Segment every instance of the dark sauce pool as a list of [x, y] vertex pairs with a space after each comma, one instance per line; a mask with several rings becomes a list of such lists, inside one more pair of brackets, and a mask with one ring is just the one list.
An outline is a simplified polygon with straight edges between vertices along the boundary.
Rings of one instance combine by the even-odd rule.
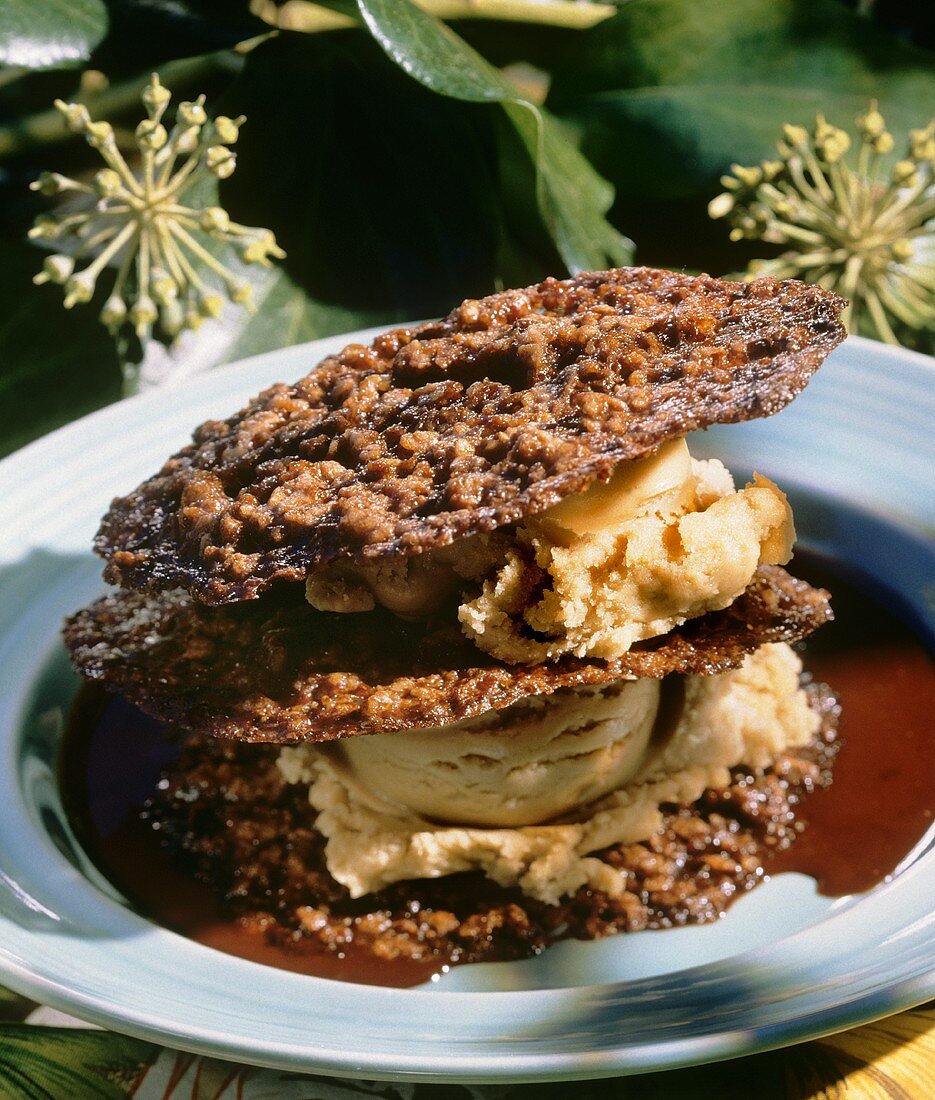
[[[769, 875], [795, 870], [814, 877], [822, 894], [838, 896], [865, 891], [886, 880], [931, 828], [935, 807], [935, 736], [935, 664], [913, 632], [889, 610], [839, 574], [830, 563], [798, 554], [792, 571], [832, 591], [836, 620], [808, 640], [806, 668], [816, 680], [830, 683], [842, 705], [840, 736], [844, 746], [835, 763], [833, 785], [810, 794], [798, 816], [807, 826], [793, 845], [766, 862]], [[328, 952], [305, 938], [286, 943], [270, 942], [258, 927], [225, 916], [213, 891], [180, 871], [160, 844], [159, 835], [139, 818], [139, 811], [177, 751], [160, 726], [120, 699], [109, 699], [92, 689], [79, 694], [62, 748], [60, 770], [64, 803], [76, 835], [93, 861], [139, 913], [202, 944], [256, 962], [317, 976], [388, 986], [413, 986], [439, 972], [438, 960], [378, 959], [365, 950]]]

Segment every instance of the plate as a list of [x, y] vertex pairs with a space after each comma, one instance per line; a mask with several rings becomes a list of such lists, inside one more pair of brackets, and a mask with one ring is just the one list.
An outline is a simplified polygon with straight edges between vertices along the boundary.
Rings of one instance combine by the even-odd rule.
[[[190, 1051], [284, 1069], [397, 1080], [524, 1081], [597, 1077], [661, 1069], [751, 1053], [842, 1029], [915, 1005], [935, 995], [935, 850], [920, 844], [892, 881], [864, 896], [827, 900], [800, 874], [779, 875], [740, 901], [715, 925], [617, 936], [595, 943], [564, 942], [534, 960], [457, 968], [437, 982], [410, 990], [357, 986], [280, 971], [203, 948], [134, 914], [88, 864], [64, 819], [55, 783], [55, 763], [64, 711], [77, 686], [57, 634], [63, 617], [101, 592], [100, 565], [88, 549], [99, 518], [114, 493], [128, 490], [184, 442], [196, 422], [230, 413], [266, 383], [300, 376], [315, 361], [367, 332], [278, 351], [105, 409], [31, 445], [0, 464], [0, 983], [93, 1023]], [[852, 338], [836, 351], [800, 399], [773, 419], [711, 430], [692, 443], [697, 453], [717, 454], [739, 470], [755, 467], [791, 488], [802, 541], [863, 571], [935, 643], [935, 497], [930, 490], [935, 458], [935, 367], [926, 357]]]

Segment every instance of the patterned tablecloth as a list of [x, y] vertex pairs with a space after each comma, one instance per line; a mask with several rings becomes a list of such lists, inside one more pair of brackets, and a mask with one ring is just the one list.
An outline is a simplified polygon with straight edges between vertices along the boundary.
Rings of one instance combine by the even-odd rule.
[[122, 1100], [128, 1096], [140, 1100], [353, 1100], [356, 1096], [402, 1100], [603, 1100], [617, 1097], [662, 1100], [928, 1100], [935, 1095], [935, 1003], [848, 1032], [771, 1053], [696, 1068], [603, 1081], [546, 1085], [436, 1085], [358, 1081], [278, 1073], [166, 1050], [151, 1043], [92, 1028], [54, 1010], [37, 1005], [0, 987], [0, 1099], [5, 1100]]

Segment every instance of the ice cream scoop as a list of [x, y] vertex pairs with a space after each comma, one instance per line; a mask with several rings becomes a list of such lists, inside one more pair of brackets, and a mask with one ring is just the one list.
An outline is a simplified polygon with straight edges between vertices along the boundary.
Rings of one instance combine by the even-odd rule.
[[659, 706], [660, 684], [653, 680], [622, 681], [596, 691], [560, 693], [551, 697], [534, 697], [506, 711], [496, 711], [446, 727], [348, 739], [334, 749], [357, 784], [381, 797], [435, 821], [488, 826], [513, 826], [539, 824], [595, 800], [627, 783], [646, 757]]
[[[724, 787], [733, 766], [766, 767], [788, 748], [808, 743], [820, 722], [800, 684], [801, 662], [787, 644], [762, 645], [737, 669], [715, 676], [686, 677], [675, 713], [655, 682], [637, 681], [566, 693], [537, 701], [542, 711], [536, 715], [527, 701], [502, 712], [501, 730], [468, 722], [406, 735], [396, 751], [397, 734], [350, 739], [350, 757], [336, 756], [333, 746], [300, 746], [283, 749], [278, 763], [286, 781], [310, 783], [309, 800], [318, 813], [315, 827], [327, 837], [326, 857], [329, 870], [357, 898], [393, 882], [479, 870], [503, 886], [518, 885], [527, 894], [552, 904], [586, 884], [614, 895], [627, 888], [622, 874], [593, 854], [613, 844], [644, 842], [660, 826], [662, 804], [692, 804], [708, 788]], [[569, 803], [574, 796], [581, 800], [574, 811], [534, 825], [517, 823]], [[503, 740], [503, 753], [490, 760], [496, 739]], [[536, 762], [537, 745], [544, 755]]]

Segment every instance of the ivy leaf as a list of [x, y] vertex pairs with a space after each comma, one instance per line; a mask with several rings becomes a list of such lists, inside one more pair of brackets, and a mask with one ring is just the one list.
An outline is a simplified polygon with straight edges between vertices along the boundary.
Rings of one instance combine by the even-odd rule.
[[[318, 304], [383, 318], [412, 318], [446, 312], [466, 296], [489, 293], [504, 278], [503, 254], [508, 247], [520, 257], [531, 279], [538, 278], [561, 262], [537, 216], [538, 236], [506, 219], [499, 141], [500, 111], [436, 95], [405, 75], [363, 29], [312, 35], [284, 32], [252, 51], [222, 105], [226, 114], [248, 116], [237, 145], [240, 170], [220, 187], [222, 204], [239, 223], [270, 227], [288, 253], [281, 265], [295, 285]], [[525, 201], [535, 212], [534, 181], [526, 190]]]
[[41, 267], [43, 254], [31, 245], [6, 243], [0, 271], [0, 300], [6, 303], [0, 325], [0, 453], [7, 453], [44, 433], [120, 397], [122, 381], [113, 341], [97, 318], [100, 305], [94, 302], [70, 311], [62, 309], [60, 288], [34, 287], [30, 279]]
[[583, 129], [585, 151], [616, 184], [620, 198], [668, 200], [713, 194], [720, 176], [732, 162], [753, 163], [771, 154], [784, 122], [811, 125], [819, 111], [835, 124], [849, 128], [856, 114], [875, 97], [895, 133], [926, 124], [933, 89], [930, 57], [847, 10], [836, 0], [771, 0], [724, 0], [700, 6], [695, 0], [642, 0], [623, 6], [617, 15], [594, 31], [571, 37], [554, 77], [548, 102], [551, 108]]
[[361, 310], [326, 304], [311, 297], [281, 268], [261, 269], [239, 267], [238, 277], [250, 280], [257, 309], [254, 315], [230, 304], [221, 319], [207, 322], [196, 332], [185, 332], [168, 348], [155, 341], [148, 342], [139, 371], [143, 385], [148, 386], [181, 379], [220, 365], [265, 352], [386, 322], [392, 319], [385, 312]]
[[183, 59], [230, 49], [239, 43], [269, 31], [269, 26], [251, 12], [245, 0], [234, 3], [229, 0], [107, 0], [110, 23], [109, 34], [93, 57], [94, 65], [108, 74], [111, 80], [120, 75], [130, 76], [144, 67], [159, 68], [169, 59]]
[[4, 0], [0, 5], [0, 63], [21, 68], [37, 70], [76, 66], [88, 59], [92, 51], [105, 35], [108, 25], [107, 10], [102, 0]]
[[35, 1003], [0, 985], [0, 1026], [7, 1021], [22, 1021], [35, 1006]]
[[0, 1095], [9, 1100], [31, 1100], [36, 1097], [80, 1097], [87, 1100], [124, 1100], [144, 1069], [155, 1059], [158, 1048], [148, 1042], [98, 1030], [42, 1027], [26, 1025], [4, 1025], [0, 1047]]
[[539, 106], [525, 97], [499, 72], [444, 24], [406, 0], [357, 0], [368, 29], [390, 58], [410, 77], [440, 95], [471, 102], [501, 104], [536, 166], [538, 208], [567, 268], [575, 270], [625, 263], [632, 257], [633, 244], [614, 229], [604, 217], [613, 200], [613, 188], [598, 175], [576, 147], [567, 130]]

